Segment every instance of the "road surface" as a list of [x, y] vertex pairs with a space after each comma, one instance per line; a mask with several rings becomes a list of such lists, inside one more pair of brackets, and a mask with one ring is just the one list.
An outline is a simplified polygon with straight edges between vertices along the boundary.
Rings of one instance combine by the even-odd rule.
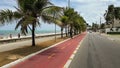
[[104, 36], [99, 35], [101, 34], [90, 33], [88, 34], [87, 34], [83, 42], [74, 58], [71, 63], [69, 67], [70, 68], [120, 68], [120, 43], [110, 39]]

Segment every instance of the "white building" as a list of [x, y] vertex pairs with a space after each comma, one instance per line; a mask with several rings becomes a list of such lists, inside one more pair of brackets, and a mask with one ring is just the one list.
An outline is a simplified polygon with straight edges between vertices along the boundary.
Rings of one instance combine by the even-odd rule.
[[[120, 20], [119, 19], [114, 19], [114, 23], [113, 23], [113, 31], [111, 29], [112, 28], [112, 24], [106, 24], [105, 28], [106, 27], [106, 34], [107, 32], [120, 32]], [[119, 29], [118, 28], [119, 28]], [[118, 29], [118, 30], [117, 29]]]

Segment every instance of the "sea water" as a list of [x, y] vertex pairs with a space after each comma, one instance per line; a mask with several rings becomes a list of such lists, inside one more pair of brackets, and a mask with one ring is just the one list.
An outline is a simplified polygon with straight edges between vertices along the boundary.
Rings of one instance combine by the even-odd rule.
[[[9, 37], [10, 34], [12, 34], [12, 36], [16, 36], [20, 33], [22, 36], [23, 34], [22, 35], [19, 30], [0, 30], [0, 37]], [[37, 30], [36, 29], [35, 34], [41, 34], [54, 33], [56, 31], [52, 30]], [[31, 35], [31, 30], [30, 32], [29, 30], [27, 35]], [[60, 32], [58, 29], [56, 32]]]

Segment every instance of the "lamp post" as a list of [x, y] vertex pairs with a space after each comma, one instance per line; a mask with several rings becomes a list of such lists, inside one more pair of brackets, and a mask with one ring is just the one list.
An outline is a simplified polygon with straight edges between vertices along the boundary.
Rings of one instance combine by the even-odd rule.
[[70, 0], [68, 0], [68, 8], [70, 8]]
[[[55, 43], [56, 41], [56, 22], [55, 24]], [[54, 11], [53, 19], [55, 22], [55, 13]]]

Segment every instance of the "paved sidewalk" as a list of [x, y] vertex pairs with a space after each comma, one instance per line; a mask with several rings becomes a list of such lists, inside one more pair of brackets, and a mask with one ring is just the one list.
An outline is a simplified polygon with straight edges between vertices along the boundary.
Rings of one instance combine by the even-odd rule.
[[120, 35], [114, 35], [104, 34], [100, 34], [107, 37], [108, 39], [113, 40], [119, 42], [120, 42]]
[[66, 41], [57, 45], [58, 46], [53, 47], [42, 52], [31, 57], [24, 61], [19, 63], [16, 65], [12, 67], [9, 68], [63, 68], [65, 64], [71, 55], [78, 45], [83, 38], [86, 34], [82, 34], [80, 35], [79, 35], [75, 37], [72, 39]]
[[[8, 51], [11, 50], [21, 48], [27, 46], [31, 46], [32, 42], [31, 44], [32, 40], [28, 39], [30, 40], [23, 40], [25, 41], [21, 40], [23, 41], [11, 42], [13, 43], [0, 44], [0, 52]], [[36, 38], [35, 41], [36, 39], [36, 44], [39, 43], [43, 42], [54, 39], [54, 36], [50, 36], [50, 37]], [[59, 36], [61, 35], [57, 36], [57, 38], [61, 37]]]

